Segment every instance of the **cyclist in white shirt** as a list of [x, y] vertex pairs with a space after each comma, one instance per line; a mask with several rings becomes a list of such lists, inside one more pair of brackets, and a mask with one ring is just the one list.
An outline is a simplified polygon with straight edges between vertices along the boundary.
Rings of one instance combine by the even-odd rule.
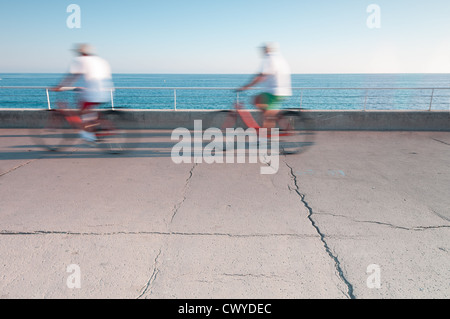
[[[82, 118], [84, 114], [89, 113], [89, 109], [99, 105], [110, 101], [110, 92], [113, 88], [111, 69], [108, 62], [94, 54], [94, 48], [87, 44], [80, 44], [75, 50], [78, 55], [71, 63], [68, 74], [54, 90], [59, 91], [64, 87], [68, 87], [79, 80], [83, 81], [80, 85], [82, 91], [79, 102], [79, 106]], [[83, 139], [92, 142], [96, 140], [95, 134], [88, 128], [90, 123], [87, 121], [82, 125], [80, 134]]]
[[268, 128], [273, 128], [275, 125], [277, 115], [282, 101], [287, 97], [292, 95], [291, 78], [291, 72], [288, 64], [281, 54], [277, 43], [266, 43], [262, 48], [264, 56], [260, 71], [252, 80], [250, 83], [238, 89], [238, 91], [244, 91], [255, 85], [260, 83], [264, 85], [264, 92], [256, 96], [253, 101], [254, 105], [263, 111], [264, 117], [264, 122], [263, 127]]

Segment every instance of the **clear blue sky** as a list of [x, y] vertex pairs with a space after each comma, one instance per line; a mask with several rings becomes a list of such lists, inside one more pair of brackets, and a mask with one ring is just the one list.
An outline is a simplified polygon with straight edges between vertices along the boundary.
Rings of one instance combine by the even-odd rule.
[[[96, 0], [15, 0], [0, 2], [0, 72], [65, 72], [72, 55], [69, 50], [74, 43], [87, 42], [96, 46], [98, 53], [110, 62], [115, 73], [253, 73], [259, 68], [260, 56], [257, 47], [264, 41], [277, 41], [295, 73], [450, 73], [450, 0], [444, 0], [270, 0]], [[69, 29], [65, 22], [70, 15], [65, 9], [72, 3], [81, 6], [81, 29]], [[371, 29], [367, 27], [366, 21], [370, 14], [365, 11], [370, 4], [377, 4], [381, 9], [381, 29]]]

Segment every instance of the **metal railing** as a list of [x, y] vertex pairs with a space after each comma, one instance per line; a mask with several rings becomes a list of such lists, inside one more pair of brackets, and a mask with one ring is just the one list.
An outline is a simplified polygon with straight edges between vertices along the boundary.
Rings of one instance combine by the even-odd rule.
[[[358, 110], [362, 111], [375, 110], [421, 110], [425, 111], [440, 110], [450, 110], [450, 88], [406, 88], [402, 87], [396, 88], [349, 88], [341, 87], [337, 88], [325, 87], [293, 87], [293, 96], [285, 100], [282, 105], [288, 108], [297, 107], [318, 110]], [[180, 105], [182, 109], [217, 109], [230, 108], [233, 101], [240, 99], [244, 102], [252, 96], [254, 92], [235, 92], [236, 88], [222, 87], [117, 87], [110, 91], [111, 99], [108, 108], [149, 109], [161, 109], [178, 110]], [[1, 103], [29, 105], [41, 105], [45, 100], [46, 108], [52, 109], [51, 90], [47, 87], [36, 87], [5, 86], [0, 88], [0, 107], [4, 107]], [[39, 94], [30, 94], [28, 90], [35, 90]], [[251, 88], [252, 91], [262, 90], [259, 88]], [[15, 102], [14, 97], [18, 98]], [[208, 103], [209, 107], [204, 106]]]

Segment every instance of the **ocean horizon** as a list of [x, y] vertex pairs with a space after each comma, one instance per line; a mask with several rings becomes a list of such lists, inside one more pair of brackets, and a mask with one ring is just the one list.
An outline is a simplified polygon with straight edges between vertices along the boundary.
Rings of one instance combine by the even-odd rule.
[[[432, 110], [450, 110], [450, 74], [442, 73], [427, 74], [415, 73], [352, 74], [292, 74], [293, 95], [286, 99], [282, 106], [286, 108], [300, 107], [315, 110], [428, 110], [431, 104]], [[226, 109], [231, 107], [236, 98], [234, 90], [250, 81], [252, 74], [185, 74], [113, 73], [113, 81], [116, 89], [113, 95], [114, 107], [128, 109], [208, 109]], [[0, 73], [0, 108], [48, 108], [48, 102], [45, 90], [24, 87], [55, 87], [63, 77], [64, 73]], [[260, 91], [256, 89], [239, 94], [239, 100], [251, 108], [251, 97]], [[50, 104], [54, 103], [57, 93], [49, 93]], [[145, 90], [134, 90], [130, 88], [156, 88]], [[4, 87], [22, 87], [11, 89]]]

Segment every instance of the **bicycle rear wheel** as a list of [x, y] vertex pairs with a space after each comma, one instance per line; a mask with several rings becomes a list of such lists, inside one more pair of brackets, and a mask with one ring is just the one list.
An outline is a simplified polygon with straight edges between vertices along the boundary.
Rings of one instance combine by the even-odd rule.
[[72, 145], [76, 133], [67, 122], [64, 115], [55, 110], [49, 110], [45, 112], [42, 118], [42, 122], [38, 126], [40, 130], [37, 135], [35, 129], [31, 135], [34, 143], [39, 147], [43, 148], [50, 151], [59, 151]]
[[130, 152], [138, 146], [140, 134], [133, 122], [125, 112], [119, 111], [107, 111], [100, 115], [98, 125], [96, 128], [95, 132], [98, 139], [97, 144], [98, 148], [107, 153], [112, 154], [122, 154]]
[[315, 144], [315, 133], [313, 120], [300, 110], [283, 110], [281, 113], [277, 122], [277, 127], [279, 130], [279, 137], [280, 153], [286, 155], [303, 153]]

